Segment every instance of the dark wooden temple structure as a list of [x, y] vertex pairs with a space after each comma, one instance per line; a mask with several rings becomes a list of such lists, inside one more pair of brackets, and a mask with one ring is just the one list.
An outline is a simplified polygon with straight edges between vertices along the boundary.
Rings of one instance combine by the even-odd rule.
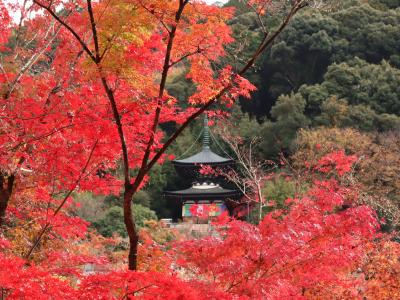
[[176, 171], [182, 179], [182, 182], [191, 182], [191, 186], [186, 186], [182, 190], [170, 191], [165, 191], [164, 196], [168, 199], [175, 202], [176, 209], [173, 217], [174, 221], [182, 220], [186, 222], [201, 223], [206, 223], [225, 212], [232, 215], [237, 204], [242, 196], [241, 192], [225, 181], [221, 176], [217, 176], [201, 174], [200, 169], [206, 166], [216, 169], [223, 168], [229, 169], [235, 167], [235, 161], [230, 158], [226, 158], [219, 155], [212, 151], [210, 147], [210, 135], [207, 115], [204, 119], [203, 138], [203, 145], [201, 151], [189, 157], [172, 161]]

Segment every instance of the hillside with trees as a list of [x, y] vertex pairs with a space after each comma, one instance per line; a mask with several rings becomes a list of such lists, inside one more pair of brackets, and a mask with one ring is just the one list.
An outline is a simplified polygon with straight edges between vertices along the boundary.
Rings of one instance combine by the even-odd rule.
[[[232, 0], [211, 5], [199, 0], [50, 0], [12, 1], [0, 0], [0, 300], [28, 299], [400, 299], [400, 0], [287, 1], [253, 0]], [[211, 187], [226, 191], [238, 191], [240, 200], [230, 199], [217, 205], [190, 201], [188, 217], [170, 219], [186, 204], [165, 197], [165, 192], [183, 189], [185, 184], [200, 192]], [[189, 173], [180, 173], [175, 163], [196, 153], [200, 150], [221, 154], [236, 166], [229, 168], [195, 162], [191, 165], [205, 182], [194, 182]], [[204, 234], [195, 234], [195, 224], [207, 229]], [[223, 206], [231, 200], [232, 210]], [[228, 183], [222, 187], [212, 181]], [[213, 212], [202, 209], [213, 206]]]

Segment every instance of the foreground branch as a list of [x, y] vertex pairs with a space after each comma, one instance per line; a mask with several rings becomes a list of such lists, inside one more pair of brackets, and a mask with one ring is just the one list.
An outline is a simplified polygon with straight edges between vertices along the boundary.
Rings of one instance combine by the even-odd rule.
[[[97, 139], [92, 148], [88, 158], [79, 176], [75, 182], [73, 186], [68, 192], [54, 212], [52, 216], [53, 217], [55, 217], [60, 211], [65, 204], [68, 199], [79, 184], [83, 177], [89, 165], [93, 155], [95, 149], [98, 143]], [[46, 232], [50, 227], [50, 222], [46, 222], [45, 226], [42, 229], [37, 235], [32, 246], [30, 248], [25, 256], [25, 259], [28, 260], [31, 256], [36, 247], [37, 247], [44, 236]]]

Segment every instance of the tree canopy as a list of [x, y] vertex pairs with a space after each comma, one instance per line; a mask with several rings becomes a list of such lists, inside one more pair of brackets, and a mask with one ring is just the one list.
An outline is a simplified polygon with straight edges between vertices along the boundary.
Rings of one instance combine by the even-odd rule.
[[[0, 299], [195, 299], [370, 298], [391, 299], [399, 294], [399, 185], [399, 135], [394, 131], [400, 129], [399, 72], [399, 4], [397, 0], [345, 1], [339, 5], [334, 1], [295, 0], [290, 2], [261, 0], [231, 1], [224, 5], [210, 5], [200, 0], [38, 0], [13, 2], [0, 0]], [[221, 128], [235, 138], [235, 145], [221, 136], [215, 138], [237, 159], [241, 151], [250, 157], [236, 174], [245, 182], [248, 202], [259, 205], [256, 218], [223, 214], [210, 225], [209, 236], [195, 238], [167, 220], [157, 220], [169, 216], [174, 208], [162, 195], [164, 187], [176, 187], [181, 179], [175, 176], [170, 160], [193, 152], [201, 126], [194, 121], [205, 112], [210, 116], [210, 126], [228, 118], [232, 122]], [[246, 166], [249, 178], [256, 173], [254, 185], [244, 176]], [[273, 172], [264, 162], [275, 165]]]

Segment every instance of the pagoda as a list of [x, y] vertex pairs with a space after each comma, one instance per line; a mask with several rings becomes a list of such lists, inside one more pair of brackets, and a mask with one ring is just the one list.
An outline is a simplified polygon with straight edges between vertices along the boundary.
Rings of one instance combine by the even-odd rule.
[[232, 215], [237, 204], [242, 195], [240, 191], [231, 186], [220, 176], [216, 176], [201, 174], [200, 169], [203, 167], [208, 166], [213, 169], [234, 168], [236, 162], [232, 159], [223, 157], [217, 154], [210, 149], [210, 135], [207, 115], [205, 115], [203, 133], [203, 145], [201, 151], [189, 157], [183, 159], [173, 160], [172, 162], [178, 175], [182, 178], [182, 181], [191, 182], [191, 186], [181, 190], [171, 191], [165, 191], [164, 196], [168, 199], [175, 202], [176, 211], [173, 217], [174, 221], [182, 220], [185, 222], [202, 223], [206, 223], [211, 220], [226, 212], [230, 215]]

